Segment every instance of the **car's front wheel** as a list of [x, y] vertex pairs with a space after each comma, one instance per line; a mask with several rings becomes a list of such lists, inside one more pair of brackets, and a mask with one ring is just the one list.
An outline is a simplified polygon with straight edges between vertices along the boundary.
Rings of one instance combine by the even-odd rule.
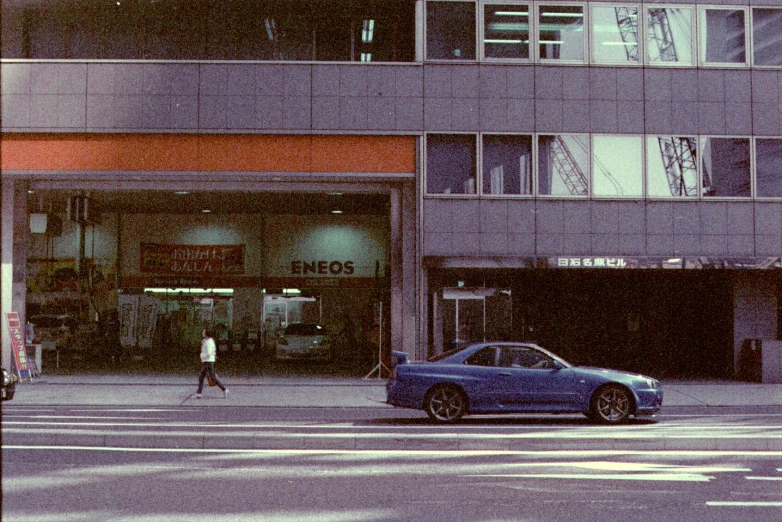
[[425, 410], [430, 418], [438, 422], [445, 423], [455, 422], [467, 413], [468, 403], [467, 398], [463, 391], [457, 387], [452, 385], [438, 385], [430, 391], [425, 400]]
[[609, 385], [598, 389], [592, 399], [589, 414], [590, 419], [596, 422], [607, 423], [618, 423], [627, 420], [631, 414], [633, 409], [633, 401], [629, 392], [626, 388], [618, 385]]

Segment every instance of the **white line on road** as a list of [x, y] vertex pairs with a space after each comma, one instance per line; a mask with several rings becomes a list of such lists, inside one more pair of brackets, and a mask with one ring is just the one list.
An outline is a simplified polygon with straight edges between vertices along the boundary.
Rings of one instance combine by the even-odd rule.
[[707, 501], [705, 505], [715, 507], [782, 507], [782, 502], [772, 501], [724, 501]]
[[125, 452], [184, 453], [265, 454], [299, 454], [303, 455], [324, 454], [397, 455], [438, 455], [461, 456], [512, 455], [528, 455], [572, 458], [590, 456], [639, 456], [708, 457], [739, 456], [748, 457], [782, 457], [782, 451], [705, 450], [554, 450], [530, 451], [514, 450], [393, 450], [329, 449], [209, 449], [187, 448], [146, 448], [124, 447], [76, 446], [27, 445], [3, 445], [1, 450], [22, 450], [26, 451], [39, 450]]

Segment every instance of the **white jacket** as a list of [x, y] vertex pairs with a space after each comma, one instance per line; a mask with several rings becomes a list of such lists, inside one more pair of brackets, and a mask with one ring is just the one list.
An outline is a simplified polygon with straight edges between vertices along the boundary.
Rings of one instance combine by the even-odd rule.
[[202, 339], [201, 346], [201, 352], [200, 357], [202, 362], [215, 362], [216, 358], [216, 344], [213, 338], [207, 337]]

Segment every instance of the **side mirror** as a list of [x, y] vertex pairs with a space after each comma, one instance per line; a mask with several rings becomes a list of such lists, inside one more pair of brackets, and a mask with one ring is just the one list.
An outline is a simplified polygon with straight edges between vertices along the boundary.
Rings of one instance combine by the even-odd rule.
[[553, 360], [552, 363], [552, 365], [553, 369], [558, 370], [562, 370], [564, 367], [561, 362], [557, 360]]

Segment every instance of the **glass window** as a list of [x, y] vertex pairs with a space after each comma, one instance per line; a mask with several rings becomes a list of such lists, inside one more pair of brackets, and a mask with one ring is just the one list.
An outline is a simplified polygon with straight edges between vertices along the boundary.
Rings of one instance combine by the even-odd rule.
[[757, 197], [782, 197], [782, 139], [757, 139], [756, 144], [756, 159], [757, 193]]
[[439, 60], [476, 60], [476, 15], [474, 3], [463, 2], [429, 1], [426, 5], [427, 12], [426, 17], [427, 33], [426, 46], [428, 59]]
[[647, 7], [646, 16], [647, 36], [646, 40], [648, 61], [652, 64], [669, 64], [694, 65], [694, 42], [692, 9], [687, 7]]
[[760, 8], [756, 8], [752, 10], [753, 47], [754, 65], [759, 66], [782, 66], [782, 39], [779, 34], [782, 29], [782, 9]]
[[539, 195], [576, 196], [588, 196], [589, 192], [589, 145], [588, 135], [538, 135], [538, 191]]
[[639, 11], [637, 6], [593, 6], [591, 22], [593, 35], [593, 61], [600, 63], [640, 63], [639, 45], [641, 41], [639, 37]]
[[618, 197], [642, 197], [642, 138], [633, 136], [598, 135], [593, 137], [593, 192], [595, 196]]
[[427, 192], [431, 194], [476, 194], [476, 143], [474, 135], [455, 135], [431, 134], [427, 137]]
[[480, 350], [465, 360], [467, 365], [484, 366], [491, 367], [496, 366], [496, 360], [497, 348], [492, 346], [493, 347], [487, 347]]
[[697, 173], [696, 139], [692, 137], [664, 136], [648, 136], [647, 141], [647, 196], [652, 197], [696, 197], [698, 188]]
[[701, 146], [702, 153], [703, 191], [703, 197], [751, 197], [750, 142], [749, 138], [711, 138], [703, 138]]
[[542, 5], [539, 8], [539, 21], [538, 33], [539, 55], [540, 59], [547, 59], [577, 61], [584, 61], [585, 55], [584, 20], [584, 6]]
[[532, 195], [532, 136], [514, 135], [483, 135], [483, 193], [494, 195], [504, 194], [527, 195]]
[[[3, 16], [17, 21], [12, 31], [3, 26], [4, 58], [98, 59], [256, 60], [402, 61], [413, 61], [415, 53], [415, 1], [388, 2], [333, 0], [314, 2], [310, 0], [263, 0], [200, 1], [186, 0], [70, 0], [46, 2], [17, 2], [8, 8], [3, 2]], [[4, 44], [13, 38], [13, 48]]]
[[484, 56], [488, 58], [521, 59], [529, 59], [529, 8], [529, 4], [484, 4]]
[[740, 9], [703, 8], [701, 17], [701, 21], [699, 25], [701, 62], [709, 64], [741, 64], [746, 62], [745, 17], [745, 11]]

